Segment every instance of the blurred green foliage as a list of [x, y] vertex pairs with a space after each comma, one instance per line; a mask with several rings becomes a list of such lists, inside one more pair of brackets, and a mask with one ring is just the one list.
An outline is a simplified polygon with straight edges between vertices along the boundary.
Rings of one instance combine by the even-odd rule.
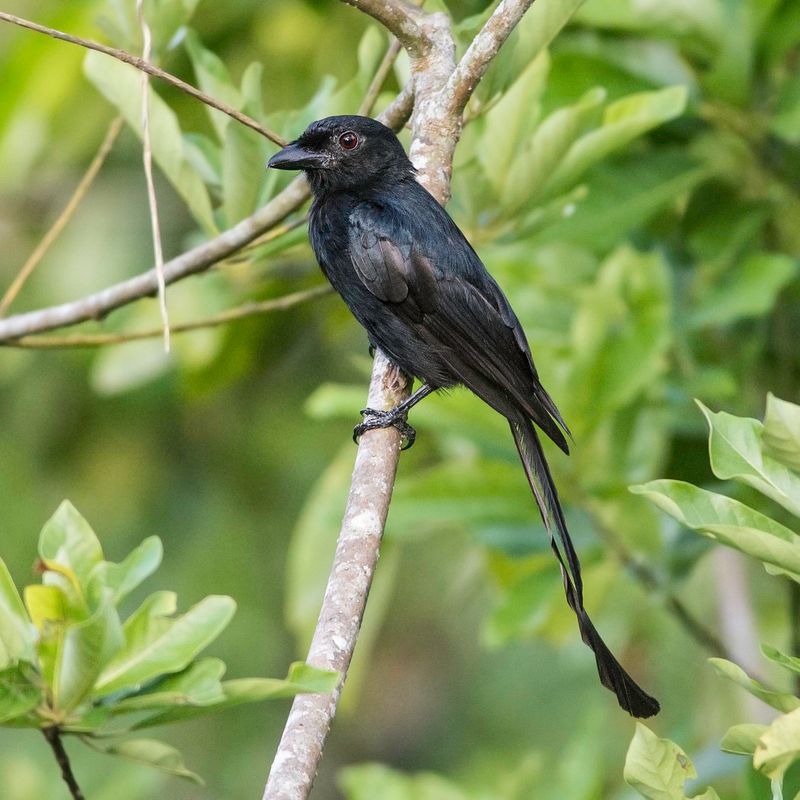
[[[769, 798], [769, 782], [746, 763], [718, 752], [719, 733], [742, 720], [741, 695], [706, 667], [707, 653], [670, 610], [673, 597], [713, 630], [727, 610], [717, 599], [712, 548], [626, 488], [664, 476], [701, 486], [710, 482], [702, 423], [691, 398], [739, 415], [756, 415], [767, 391], [794, 399], [800, 385], [800, 227], [800, 6], [793, 0], [588, 0], [554, 39], [577, 2], [539, 0], [478, 88], [456, 156], [450, 211], [508, 294], [526, 330], [542, 377], [576, 436], [570, 459], [553, 454], [552, 465], [586, 569], [587, 603], [604, 635], [665, 708], [653, 727], [681, 744], [724, 798]], [[170, 358], [151, 340], [92, 352], [0, 352], [1, 553], [18, 584], [26, 582], [35, 531], [64, 495], [103, 526], [105, 551], [122, 555], [151, 530], [168, 544], [164, 580], [193, 603], [208, 593], [234, 595], [241, 611], [216, 647], [235, 674], [280, 674], [304, 649], [332, 552], [353, 456], [348, 434], [364, 399], [369, 364], [364, 336], [336, 298], [283, 313], [177, 336]], [[315, 791], [318, 797], [626, 798], [621, 766], [634, 727], [597, 683], [592, 659], [579, 642], [505, 425], [474, 398], [459, 391], [427, 400], [413, 412], [420, 443], [403, 457], [381, 565], [354, 670]], [[355, 111], [388, 38], [342, 3], [238, 0], [228, 4], [161, 2], [155, 46], [162, 65], [291, 137], [315, 116]], [[0, 30], [0, 228], [5, 243], [0, 276], [7, 284], [63, 204], [117, 109], [138, 129], [132, 72], [63, 44], [4, 26]], [[262, 172], [271, 145], [182, 95], [153, 83], [165, 252], [175, 254], [244, 217], [283, 186], [286, 176]], [[127, 129], [78, 214], [20, 296], [18, 308], [39, 307], [75, 297], [149, 268], [151, 253], [138, 138]], [[190, 763], [206, 764], [207, 790], [170, 784], [172, 797], [234, 798], [258, 793], [286, 709], [260, 706], [174, 728], [168, 735]], [[168, 291], [172, 320], [199, 318], [244, 301], [278, 296], [321, 281], [301, 228]], [[137, 50], [129, 2], [37, 0], [14, 8], [47, 24]], [[9, 800], [59, 796], [63, 791], [40, 736], [0, 732], [0, 777]], [[76, 749], [74, 757], [89, 797], [135, 800], [166, 791], [156, 778], [132, 765], [100, 769]], [[762, 638], [791, 651], [790, 592], [775, 592], [775, 579], [753, 568], [747, 586]], [[130, 330], [159, 324], [156, 303], [145, 300], [85, 329]], [[481, 21], [484, 2], [448, 2], [463, 48]], [[401, 58], [377, 104], [385, 106], [408, 72]], [[761, 513], [769, 501], [740, 485], [735, 496]], [[644, 586], [623, 564], [645, 564], [658, 587]]]

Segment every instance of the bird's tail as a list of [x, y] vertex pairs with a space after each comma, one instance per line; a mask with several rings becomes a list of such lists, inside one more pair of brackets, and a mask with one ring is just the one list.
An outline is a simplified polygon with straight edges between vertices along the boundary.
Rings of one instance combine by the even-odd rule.
[[594, 652], [601, 683], [615, 694], [621, 707], [635, 717], [645, 718], [655, 715], [660, 709], [659, 703], [636, 684], [615, 658], [598, 633], [583, 606], [583, 594], [580, 563], [568, 532], [556, 490], [536, 432], [530, 420], [522, 416], [509, 421], [518, 451], [544, 523], [550, 535], [551, 545], [560, 566], [568, 603], [576, 614], [582, 639]]

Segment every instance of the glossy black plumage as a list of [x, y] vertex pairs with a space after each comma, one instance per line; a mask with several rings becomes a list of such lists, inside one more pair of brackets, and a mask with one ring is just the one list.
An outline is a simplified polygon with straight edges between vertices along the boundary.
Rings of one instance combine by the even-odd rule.
[[584, 609], [580, 565], [565, 523], [555, 487], [533, 423], [546, 433], [564, 452], [568, 452], [566, 424], [540, 382], [523, 329], [503, 293], [446, 211], [416, 180], [414, 170], [396, 136], [381, 124], [365, 117], [330, 117], [312, 124], [300, 138], [271, 159], [270, 167], [305, 169], [314, 195], [309, 227], [312, 246], [325, 275], [369, 334], [369, 339], [406, 372], [435, 388], [464, 385], [508, 420], [525, 472], [551, 539], [552, 547], [561, 567], [568, 602], [576, 614], [582, 638], [594, 651], [601, 682], [616, 694], [621, 706], [635, 716], [648, 717], [658, 712], [659, 704], [636, 684], [606, 647]]

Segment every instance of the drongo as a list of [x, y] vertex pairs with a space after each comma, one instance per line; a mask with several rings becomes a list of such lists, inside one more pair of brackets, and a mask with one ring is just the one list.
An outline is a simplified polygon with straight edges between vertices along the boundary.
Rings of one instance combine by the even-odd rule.
[[312, 123], [300, 137], [269, 159], [270, 168], [304, 170], [314, 197], [310, 213], [310, 241], [323, 272], [378, 348], [406, 373], [422, 381], [422, 386], [405, 402], [388, 412], [365, 409], [364, 420], [354, 431], [355, 437], [370, 429], [396, 425], [410, 447], [415, 434], [404, 418], [411, 406], [433, 391], [463, 384], [508, 421], [527, 478], [550, 537], [552, 548], [560, 565], [567, 601], [576, 615], [582, 639], [594, 652], [601, 683], [615, 693], [622, 708], [637, 717], [648, 717], [658, 712], [660, 704], [637, 685], [607, 648], [584, 608], [581, 571], [536, 428], [540, 429], [567, 454], [566, 425], [554, 403], [541, 384], [524, 332], [506, 297], [448, 213], [416, 179], [415, 170], [394, 132], [377, 121], [361, 116], [333, 116]]

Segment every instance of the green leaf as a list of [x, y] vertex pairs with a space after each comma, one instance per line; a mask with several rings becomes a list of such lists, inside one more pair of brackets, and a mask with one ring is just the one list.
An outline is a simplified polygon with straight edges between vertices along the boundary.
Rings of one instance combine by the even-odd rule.
[[163, 546], [158, 536], [151, 536], [146, 539], [121, 562], [117, 564], [110, 562], [102, 562], [95, 567], [91, 575], [92, 587], [95, 592], [104, 587], [112, 591], [112, 603], [117, 604], [126, 597], [157, 569], [163, 556]]
[[63, 711], [71, 711], [89, 696], [97, 678], [113, 656], [122, 648], [123, 634], [119, 617], [111, 599], [111, 593], [107, 590], [94, 613], [87, 619], [79, 623], [66, 625], [60, 647], [53, 680], [53, 700], [56, 708]]
[[682, 114], [685, 107], [687, 94], [685, 87], [677, 86], [653, 92], [634, 94], [610, 104], [605, 111], [601, 127], [584, 135], [574, 143], [544, 186], [542, 190], [545, 195], [551, 197], [564, 191], [573, 185], [586, 170], [613, 151], [622, 147], [644, 133]]
[[721, 658], [712, 658], [708, 661], [720, 674], [743, 688], [751, 694], [779, 711], [786, 712], [792, 711], [800, 707], [800, 699], [790, 694], [775, 691], [766, 687], [758, 681], [749, 677], [738, 665]]
[[[165, 673], [177, 672], [185, 668], [195, 656], [219, 635], [233, 616], [235, 604], [231, 598], [224, 596], [208, 596], [179, 618], [166, 620], [160, 614], [154, 613], [140, 619], [145, 625], [125, 625], [125, 647], [105, 668], [99, 678], [96, 688], [97, 693], [108, 694], [123, 688], [138, 688], [145, 682]], [[156, 622], [155, 626], [147, 623]]]
[[762, 423], [754, 419], [737, 417], [723, 412], [713, 413], [701, 403], [696, 401], [706, 417], [710, 428], [709, 441], [710, 460], [714, 474], [722, 480], [734, 479], [751, 486], [777, 502], [796, 516], [800, 516], [800, 476], [792, 472], [782, 464], [763, 452], [761, 445]]
[[632, 493], [641, 494], [683, 524], [709, 537], [765, 562], [793, 573], [800, 573], [800, 538], [790, 530], [766, 516], [731, 498], [704, 490], [682, 481], [666, 480], [656, 480], [646, 484], [629, 487]]
[[0, 670], [4, 670], [20, 661], [33, 662], [36, 631], [27, 614], [23, 603], [6, 566], [0, 558]]
[[134, 730], [161, 725], [193, 718], [247, 703], [290, 697], [303, 693], [327, 693], [333, 691], [340, 679], [340, 673], [317, 669], [302, 662], [297, 662], [291, 665], [287, 679], [255, 678], [237, 679], [221, 682], [222, 696], [208, 703], [196, 704], [175, 705], [163, 711], [139, 721], [133, 726]]
[[695, 307], [690, 317], [690, 324], [694, 327], [729, 324], [742, 318], [763, 316], [773, 307], [778, 294], [798, 273], [796, 259], [783, 254], [762, 252], [753, 254], [738, 262], [735, 267], [726, 273], [716, 289], [707, 293]]
[[91, 572], [102, 560], [103, 555], [100, 543], [89, 524], [79, 513], [70, 502], [64, 500], [42, 530], [39, 541], [39, 555], [47, 562], [53, 562], [72, 571], [82, 587], [86, 587]]
[[800, 658], [787, 655], [775, 648], [762, 643], [761, 650], [765, 657], [796, 673], [800, 673]]
[[[196, 219], [209, 234], [217, 231], [207, 189], [193, 168], [184, 150], [184, 142], [176, 115], [150, 86], [149, 96], [150, 124], [153, 158], [189, 208]], [[132, 67], [91, 50], [86, 56], [84, 66], [87, 77], [98, 89], [121, 113], [137, 136], [142, 136], [141, 113], [141, 73]]]
[[24, 715], [33, 710], [43, 698], [40, 689], [30, 683], [21, 669], [18, 666], [0, 671], [0, 725]]
[[767, 726], [762, 724], [739, 724], [728, 729], [721, 742], [720, 746], [723, 751], [735, 754], [744, 755], [753, 755], [760, 739]]
[[[642, 795], [650, 800], [685, 800], [684, 785], [686, 781], [697, 777], [694, 767], [682, 749], [672, 741], [658, 737], [644, 725], [637, 721], [635, 733], [627, 753], [624, 770], [624, 780]], [[715, 793], [707, 796], [714, 797]]]
[[221, 701], [224, 697], [221, 681], [225, 671], [225, 663], [216, 658], [204, 658], [193, 663], [180, 673], [168, 676], [148, 687], [147, 691], [128, 696], [113, 702], [112, 708], [113, 714], [124, 713], [146, 709], [164, 709], [182, 705], [206, 705]]
[[345, 768], [339, 773], [338, 784], [347, 800], [418, 800], [470, 800], [470, 796], [453, 783], [440, 776], [430, 773], [421, 773], [414, 775], [406, 775], [399, 771], [379, 764], [365, 764]]
[[186, 779], [200, 785], [204, 785], [204, 781], [200, 776], [186, 768], [182, 756], [178, 750], [158, 740], [146, 739], [136, 739], [123, 742], [103, 750], [106, 754], [118, 756], [152, 767], [174, 776]]
[[770, 393], [767, 396], [767, 403], [762, 436], [762, 444], [766, 453], [779, 462], [792, 469], [800, 472], [800, 405], [782, 400]]
[[788, 768], [800, 758], [800, 708], [778, 718], [769, 725], [762, 735], [754, 753], [753, 765], [774, 780], [780, 780]]

